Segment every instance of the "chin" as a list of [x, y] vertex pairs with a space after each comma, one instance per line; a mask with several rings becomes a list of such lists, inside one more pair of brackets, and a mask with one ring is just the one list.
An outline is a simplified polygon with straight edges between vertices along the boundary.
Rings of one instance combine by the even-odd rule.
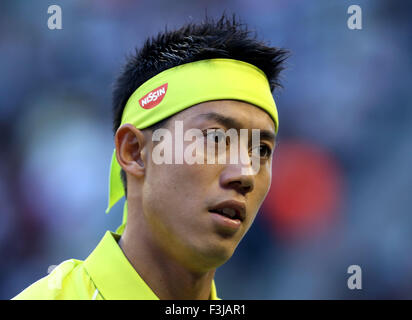
[[197, 248], [196, 257], [197, 255], [196, 261], [201, 264], [204, 269], [214, 269], [219, 267], [228, 261], [232, 256], [234, 252], [236, 247], [226, 244], [219, 243], [217, 244], [209, 244], [208, 246], [201, 248]]

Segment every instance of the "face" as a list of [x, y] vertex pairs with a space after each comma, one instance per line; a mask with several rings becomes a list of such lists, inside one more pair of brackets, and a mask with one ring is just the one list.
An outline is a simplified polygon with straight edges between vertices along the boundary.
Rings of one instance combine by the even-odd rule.
[[[167, 128], [175, 138], [175, 121], [182, 121], [184, 130], [196, 128], [204, 132], [208, 129], [221, 129], [225, 131], [234, 128], [239, 134], [240, 129], [248, 129], [248, 140], [240, 142], [239, 153], [244, 152], [249, 155], [253, 147], [251, 141], [252, 129], [259, 129], [261, 133], [258, 147], [261, 155], [258, 160], [260, 164], [259, 170], [255, 175], [246, 174], [244, 168], [251, 165], [240, 161], [234, 164], [227, 160], [225, 164], [194, 164], [175, 164], [156, 164], [151, 160], [153, 148], [157, 145], [148, 140], [148, 159], [142, 189], [142, 200], [143, 218], [155, 241], [176, 259], [189, 267], [204, 270], [218, 267], [230, 258], [237, 246], [252, 224], [261, 205], [270, 187], [272, 155], [275, 147], [274, 134], [274, 122], [266, 112], [259, 108], [244, 102], [228, 100], [201, 103], [177, 114], [168, 121]], [[215, 134], [205, 135], [203, 142], [215, 143], [218, 139]], [[183, 141], [184, 148], [192, 142]], [[232, 218], [223, 215], [231, 216], [235, 211], [236, 216]]]

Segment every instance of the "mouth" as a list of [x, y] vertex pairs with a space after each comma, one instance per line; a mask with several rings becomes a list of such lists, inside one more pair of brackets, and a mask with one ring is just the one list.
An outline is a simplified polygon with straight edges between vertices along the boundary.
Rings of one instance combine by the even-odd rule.
[[213, 207], [208, 210], [209, 212], [217, 214], [225, 217], [232, 220], [238, 220], [242, 223], [245, 219], [246, 213], [246, 207], [244, 203], [232, 200], [228, 200], [230, 201], [224, 201]]

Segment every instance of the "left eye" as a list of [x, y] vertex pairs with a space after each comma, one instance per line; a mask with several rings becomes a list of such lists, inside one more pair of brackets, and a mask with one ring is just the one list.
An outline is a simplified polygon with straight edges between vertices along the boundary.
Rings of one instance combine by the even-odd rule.
[[270, 157], [272, 152], [271, 148], [266, 145], [260, 145], [256, 147], [252, 150], [252, 155], [253, 153], [253, 152], [257, 152], [261, 158], [262, 158], [266, 159]]

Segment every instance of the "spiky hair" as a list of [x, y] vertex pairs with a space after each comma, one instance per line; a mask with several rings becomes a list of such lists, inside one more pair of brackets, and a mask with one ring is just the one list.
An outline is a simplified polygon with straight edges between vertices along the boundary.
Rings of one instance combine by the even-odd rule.
[[187, 63], [206, 59], [219, 58], [229, 58], [244, 61], [256, 66], [266, 74], [272, 91], [280, 85], [278, 78], [280, 71], [284, 69], [284, 61], [288, 55], [288, 51], [280, 48], [269, 46], [263, 42], [256, 39], [256, 35], [249, 31], [246, 25], [240, 22], [234, 14], [230, 19], [224, 13], [218, 21], [207, 17], [204, 21], [198, 24], [189, 23], [176, 30], [160, 32], [154, 37], [148, 38], [141, 49], [136, 49], [135, 54], [129, 55], [125, 64], [115, 82], [113, 93], [113, 129], [114, 135], [121, 123], [121, 118], [126, 102], [134, 91], [146, 81], [164, 70]]

